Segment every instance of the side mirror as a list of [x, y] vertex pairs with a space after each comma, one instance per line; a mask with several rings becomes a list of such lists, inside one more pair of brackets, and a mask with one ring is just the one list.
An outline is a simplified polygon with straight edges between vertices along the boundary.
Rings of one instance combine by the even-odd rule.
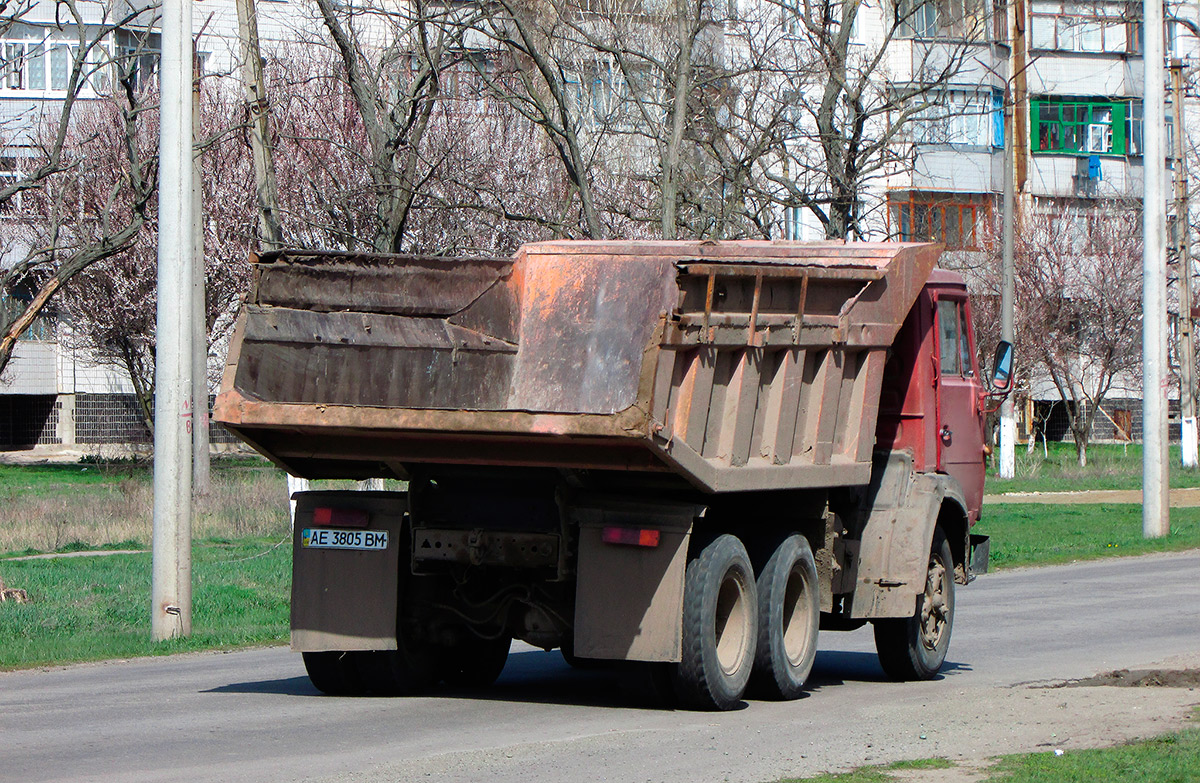
[[997, 346], [993, 361], [993, 372], [990, 379], [992, 390], [999, 393], [1007, 393], [1011, 387], [1014, 355], [1014, 349], [1012, 344], [1006, 341], [1001, 341]]

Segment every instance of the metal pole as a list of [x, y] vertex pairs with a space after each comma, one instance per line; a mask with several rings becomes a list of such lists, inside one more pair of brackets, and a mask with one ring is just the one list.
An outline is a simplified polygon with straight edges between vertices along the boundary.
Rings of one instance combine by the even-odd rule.
[[1183, 123], [1184, 106], [1182, 80], [1183, 64], [1178, 58], [1171, 61], [1173, 121], [1173, 149], [1175, 200], [1175, 227], [1176, 265], [1179, 294], [1178, 348], [1180, 373], [1180, 398], [1182, 467], [1195, 468], [1198, 463], [1198, 435], [1196, 411], [1196, 392], [1192, 324], [1190, 237], [1188, 193], [1188, 179], [1184, 154], [1184, 141], [1185, 127]]
[[[196, 496], [208, 495], [211, 488], [207, 362], [208, 364], [208, 340], [204, 253], [204, 213], [201, 166], [202, 162], [201, 150], [193, 148], [192, 217], [194, 250], [193, 265], [192, 317], [192, 396], [194, 403], [192, 438], [192, 457], [193, 491]], [[193, 44], [193, 68], [192, 113], [194, 138], [198, 138], [200, 131], [201, 87], [201, 69], [198, 52]]]
[[157, 641], [191, 633], [191, 440], [187, 425], [191, 419], [190, 293], [193, 285], [191, 185], [192, 176], [191, 35], [191, 0], [163, 0], [159, 159], [159, 229], [157, 287], [157, 322], [152, 593], [152, 638]]
[[[1001, 339], [1011, 343], [1015, 342], [1014, 314], [1015, 266], [1015, 167], [1012, 91], [1006, 87], [1004, 111], [1004, 128], [1005, 138], [1003, 211], [1001, 305]], [[1004, 400], [1000, 409], [1000, 445], [999, 474], [1001, 478], [1010, 479], [1015, 476], [1015, 450], [1016, 426], [1013, 396], [1011, 392]]]
[[1167, 328], [1165, 234], [1165, 162], [1163, 136], [1165, 121], [1163, 0], [1143, 0], [1145, 27], [1143, 154], [1144, 171], [1143, 224], [1143, 531], [1146, 538], [1163, 537], [1169, 532], [1168, 504], [1167, 373]]

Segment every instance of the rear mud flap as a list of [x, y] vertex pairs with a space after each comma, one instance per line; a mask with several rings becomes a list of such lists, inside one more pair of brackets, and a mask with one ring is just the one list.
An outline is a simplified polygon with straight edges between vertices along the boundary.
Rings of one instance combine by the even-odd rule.
[[988, 573], [990, 553], [990, 536], [975, 534], [970, 534], [971, 553], [969, 578], [973, 580], [975, 576]]

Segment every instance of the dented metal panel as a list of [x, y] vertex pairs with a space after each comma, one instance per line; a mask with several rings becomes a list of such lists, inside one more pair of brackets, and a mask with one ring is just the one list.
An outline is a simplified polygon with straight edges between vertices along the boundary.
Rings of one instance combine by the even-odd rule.
[[708, 492], [867, 483], [885, 353], [939, 254], [936, 246], [886, 243], [680, 242], [550, 242], [527, 245], [511, 260], [449, 260], [413, 257], [283, 251], [264, 256], [256, 267], [256, 290], [242, 313], [215, 413], [217, 419], [290, 471], [309, 476], [403, 475], [406, 465], [424, 462], [590, 467], [675, 473]]

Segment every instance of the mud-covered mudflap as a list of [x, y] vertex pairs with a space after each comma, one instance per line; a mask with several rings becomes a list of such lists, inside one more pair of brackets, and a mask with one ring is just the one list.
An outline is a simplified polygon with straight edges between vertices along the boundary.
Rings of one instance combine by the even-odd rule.
[[684, 578], [693, 520], [704, 508], [696, 504], [644, 499], [623, 501], [596, 498], [576, 506], [571, 512], [579, 528], [579, 549], [573, 651], [581, 658], [640, 661], [680, 661]]
[[396, 492], [319, 491], [296, 493], [297, 510], [293, 541], [293, 567], [291, 620], [291, 649], [304, 652], [396, 649], [397, 611], [400, 567], [408, 568], [407, 555], [410, 546], [402, 522], [408, 506], [408, 494]]
[[970, 559], [969, 579], [973, 580], [975, 576], [988, 573], [990, 553], [990, 536], [978, 534], [970, 534], [970, 541], [971, 552]]

